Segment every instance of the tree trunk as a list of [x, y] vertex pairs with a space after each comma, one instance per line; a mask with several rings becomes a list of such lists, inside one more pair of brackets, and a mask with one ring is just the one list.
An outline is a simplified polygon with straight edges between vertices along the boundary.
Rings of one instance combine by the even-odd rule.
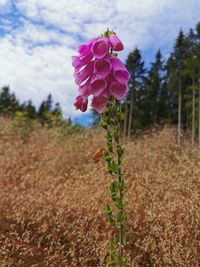
[[126, 137], [127, 132], [127, 128], [128, 114], [128, 101], [126, 98], [125, 103], [125, 115], [124, 122], [124, 126], [123, 135], [125, 139]]
[[192, 145], [194, 145], [195, 135], [195, 86], [194, 82], [195, 84], [194, 77], [193, 79], [192, 86], [193, 84], [192, 91], [192, 138], [191, 142], [192, 140]]
[[199, 81], [199, 89], [198, 104], [198, 137], [199, 149], [200, 147], [200, 78]]
[[130, 106], [129, 117], [128, 132], [128, 138], [130, 138], [131, 134], [132, 119], [133, 115], [133, 90], [131, 90]]
[[181, 133], [181, 115], [182, 99], [181, 80], [179, 77], [179, 89], [178, 104], [178, 132], [177, 141], [178, 145], [180, 145]]

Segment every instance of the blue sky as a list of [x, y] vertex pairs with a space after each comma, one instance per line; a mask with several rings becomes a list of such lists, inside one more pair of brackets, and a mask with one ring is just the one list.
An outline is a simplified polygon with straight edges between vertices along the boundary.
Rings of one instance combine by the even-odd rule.
[[108, 27], [114, 30], [119, 36], [125, 45], [125, 49], [120, 56], [122, 60], [126, 59], [127, 54], [137, 46], [142, 52], [143, 58], [148, 64], [153, 58], [156, 51], [160, 48], [166, 58], [180, 29], [187, 31], [200, 21], [200, 0], [194, 0], [109, 0], [66, 0], [0, 0], [0, 88], [4, 85], [9, 85], [21, 101], [26, 101], [31, 98], [36, 106], [51, 92], [55, 101], [59, 101], [66, 117], [70, 116], [77, 121], [91, 120], [91, 115], [82, 116], [81, 112], [75, 110], [73, 103], [78, 90], [73, 80], [73, 69], [71, 65], [71, 56], [76, 54], [76, 49], [79, 44], [102, 33]]

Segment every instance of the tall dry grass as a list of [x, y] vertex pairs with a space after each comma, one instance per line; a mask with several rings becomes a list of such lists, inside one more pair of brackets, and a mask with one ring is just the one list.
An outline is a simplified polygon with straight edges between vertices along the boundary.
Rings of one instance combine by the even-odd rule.
[[[108, 240], [111, 233], [102, 210], [103, 205], [108, 199], [107, 188], [111, 177], [106, 174], [103, 161], [95, 165], [91, 159], [92, 154], [104, 143], [103, 132], [98, 130], [87, 130], [83, 133], [70, 136], [64, 140], [60, 140], [49, 131], [42, 129], [35, 130], [25, 144], [13, 136], [9, 126], [9, 122], [1, 119], [0, 124], [0, 267], [43, 267], [47, 266], [64, 267], [101, 267], [106, 266], [105, 260]], [[129, 185], [127, 196], [129, 203], [127, 209], [128, 222], [127, 229], [130, 233], [130, 240], [126, 248], [128, 258], [131, 266], [138, 267], [156, 266], [161, 267], [195, 267], [200, 266], [200, 253], [199, 249], [200, 231], [200, 206], [199, 202], [200, 180], [200, 158], [198, 150], [185, 141], [181, 149], [176, 146], [174, 129], [165, 127], [162, 131], [149, 134], [138, 139], [125, 143], [126, 155], [124, 162], [124, 169]]]

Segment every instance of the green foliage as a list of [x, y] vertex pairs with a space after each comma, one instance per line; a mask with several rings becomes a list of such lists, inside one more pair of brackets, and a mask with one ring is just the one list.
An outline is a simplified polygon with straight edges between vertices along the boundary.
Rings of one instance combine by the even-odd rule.
[[11, 94], [10, 89], [8, 86], [5, 86], [1, 89], [0, 94], [0, 115], [5, 116], [9, 116], [15, 113], [19, 108], [19, 103], [15, 96], [15, 94]]
[[24, 111], [24, 112], [17, 111], [14, 116], [13, 120], [12, 121], [12, 128], [14, 135], [15, 135], [20, 138], [23, 142], [27, 141], [27, 140], [32, 132], [34, 128], [34, 121], [28, 117], [28, 113]]
[[73, 125], [71, 119], [64, 119], [63, 117], [61, 108], [59, 103], [53, 104], [53, 100], [51, 94], [49, 94], [46, 100], [42, 102], [38, 110], [38, 112], [30, 99], [28, 102], [20, 104], [13, 93], [11, 93], [9, 87], [5, 86], [0, 90], [0, 116], [5, 116], [13, 118], [13, 133], [21, 138], [25, 140], [29, 137], [32, 131], [35, 124], [40, 123], [44, 127], [48, 129], [52, 129], [55, 134], [60, 138], [63, 138], [74, 133], [82, 131], [84, 129], [78, 125]]

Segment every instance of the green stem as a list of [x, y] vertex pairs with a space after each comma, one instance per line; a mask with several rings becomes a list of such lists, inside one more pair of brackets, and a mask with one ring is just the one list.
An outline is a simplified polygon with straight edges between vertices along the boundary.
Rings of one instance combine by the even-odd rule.
[[[122, 180], [121, 167], [121, 154], [120, 156], [119, 152], [121, 148], [120, 141], [120, 123], [117, 119], [117, 133], [119, 137], [119, 138], [116, 143], [117, 147], [117, 160], [119, 168], [118, 171], [118, 180], [120, 184]], [[119, 250], [119, 254], [122, 258], [124, 255], [124, 224], [120, 224], [119, 235], [119, 240], [120, 246]], [[123, 193], [120, 187], [119, 193], [119, 197], [123, 202]], [[118, 209], [123, 213], [124, 213], [124, 208], [120, 208], [122, 209]], [[120, 106], [119, 105], [115, 107], [118, 108], [118, 106], [120, 110]], [[121, 110], [118, 111], [121, 113]]]
[[105, 112], [102, 116], [101, 124], [107, 131], [106, 140], [107, 138], [107, 155], [105, 159], [107, 163], [108, 172], [118, 179], [113, 181], [112, 182], [109, 189], [111, 197], [116, 208], [114, 210], [107, 204], [104, 211], [108, 214], [109, 222], [110, 224], [118, 229], [118, 237], [114, 248], [110, 250], [110, 259], [109, 261], [111, 266], [115, 266], [123, 267], [125, 266], [124, 253], [124, 238], [125, 230], [124, 232], [125, 217], [124, 206], [125, 204], [123, 199], [124, 191], [126, 187], [125, 183], [121, 169], [121, 163], [124, 152], [122, 146], [120, 142], [121, 128], [121, 124], [123, 121], [123, 115], [121, 111], [120, 103], [113, 98], [111, 98], [108, 106]]

